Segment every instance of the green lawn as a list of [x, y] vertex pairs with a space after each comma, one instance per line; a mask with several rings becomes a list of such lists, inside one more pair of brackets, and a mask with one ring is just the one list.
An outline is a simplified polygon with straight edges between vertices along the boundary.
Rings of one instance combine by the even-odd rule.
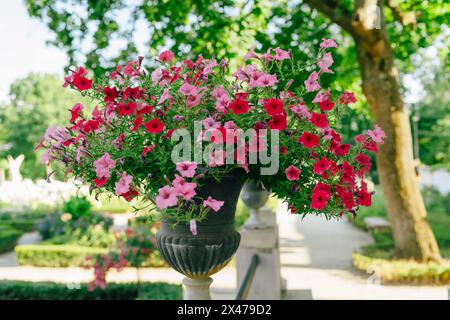
[[[450, 259], [450, 194], [445, 196], [441, 195], [435, 190], [428, 188], [423, 190], [423, 194], [428, 213], [428, 220], [435, 235], [441, 251], [442, 256]], [[388, 259], [393, 257], [394, 247], [394, 241], [390, 232], [380, 232], [374, 234], [375, 244], [363, 248], [363, 254], [373, 257]], [[370, 207], [362, 207], [358, 212], [358, 217], [352, 222], [357, 226], [365, 230], [367, 229], [364, 223], [364, 217], [377, 216], [387, 218], [386, 208], [383, 195], [380, 188], [376, 187], [377, 192], [373, 198], [373, 205]]]

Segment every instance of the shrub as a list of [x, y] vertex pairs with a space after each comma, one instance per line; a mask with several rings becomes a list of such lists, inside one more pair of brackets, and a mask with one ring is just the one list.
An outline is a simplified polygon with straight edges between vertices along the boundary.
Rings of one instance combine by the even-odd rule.
[[66, 213], [70, 213], [72, 215], [72, 219], [76, 220], [77, 219], [81, 217], [85, 217], [89, 215], [91, 212], [92, 205], [86, 197], [81, 197], [73, 196], [67, 201], [63, 204], [62, 211]]
[[100, 214], [91, 214], [81, 217], [75, 218], [69, 213], [56, 213], [47, 217], [39, 226], [38, 230], [44, 239], [47, 239], [62, 235], [69, 235], [76, 230], [83, 232], [89, 229], [90, 226], [99, 226], [107, 230], [112, 226], [112, 219], [104, 216]]
[[402, 260], [389, 260], [373, 258], [363, 255], [354, 253], [353, 256], [353, 265], [358, 269], [366, 273], [376, 275], [382, 283], [392, 283], [425, 284], [446, 285], [450, 284], [450, 264], [420, 263], [414, 261]]
[[136, 299], [147, 300], [174, 300], [181, 299], [181, 286], [167, 283], [141, 283], [139, 288], [136, 284], [130, 283], [111, 283], [105, 290], [97, 289], [93, 291], [89, 291], [86, 284], [82, 284], [80, 289], [70, 289], [64, 284], [45, 282], [0, 281], [0, 300], [95, 300], [103, 299], [112, 300], [132, 300]]
[[25, 245], [17, 246], [15, 249], [17, 260], [20, 265], [28, 265], [42, 267], [59, 267], [80, 266], [84, 265], [87, 256], [105, 254], [109, 250], [102, 248], [84, 247], [72, 245], [52, 245], [35, 244], [31, 245]]
[[22, 234], [20, 231], [6, 227], [0, 227], [0, 253], [8, 252], [9, 251], [13, 250], [16, 245], [18, 240]]

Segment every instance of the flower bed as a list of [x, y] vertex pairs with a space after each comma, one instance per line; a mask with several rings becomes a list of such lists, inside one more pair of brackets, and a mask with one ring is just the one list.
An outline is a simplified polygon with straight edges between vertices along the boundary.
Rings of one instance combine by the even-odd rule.
[[92, 291], [88, 289], [86, 284], [81, 284], [80, 289], [68, 289], [67, 285], [63, 284], [48, 282], [1, 281], [0, 282], [0, 300], [97, 300], [101, 299], [110, 300], [178, 300], [182, 298], [181, 291], [181, 286], [165, 283], [141, 283], [139, 287], [133, 283], [110, 283], [107, 288], [103, 290], [97, 289]]
[[389, 260], [373, 258], [361, 254], [353, 253], [353, 265], [359, 270], [372, 275], [375, 280], [379, 279], [381, 283], [397, 283], [406, 284], [425, 285], [429, 284], [438, 285], [450, 285], [450, 263], [443, 264], [429, 263], [419, 263], [414, 261], [402, 260]]

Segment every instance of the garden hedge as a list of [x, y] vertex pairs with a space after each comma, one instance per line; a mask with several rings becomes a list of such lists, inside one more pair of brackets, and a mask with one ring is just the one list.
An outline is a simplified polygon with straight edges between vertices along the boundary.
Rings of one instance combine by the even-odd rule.
[[29, 245], [25, 245], [17, 246], [15, 249], [17, 260], [20, 265], [28, 265], [42, 267], [58, 267], [81, 266], [84, 264], [86, 257], [99, 254], [104, 254], [108, 252], [108, 249], [102, 248], [83, 247], [74, 245], [48, 245], [33, 244]]
[[22, 234], [20, 231], [6, 227], [1, 227], [0, 230], [0, 253], [8, 252], [9, 251], [13, 250]]
[[353, 265], [359, 270], [369, 274], [376, 275], [381, 283], [413, 284], [418, 285], [426, 285], [430, 284], [437, 285], [450, 285], [450, 264], [422, 263], [406, 260], [388, 260], [369, 257], [361, 254], [353, 253]]
[[[27, 265], [41, 267], [58, 267], [81, 266], [85, 265], [85, 260], [87, 256], [91, 256], [104, 254], [108, 252], [108, 249], [104, 248], [86, 247], [74, 245], [60, 245], [38, 244], [32, 244], [17, 246], [15, 249], [17, 260], [20, 265]], [[149, 260], [144, 263], [141, 267], [167, 267], [167, 265], [158, 252], [156, 252], [150, 256]]]
[[0, 300], [98, 300], [102, 299], [113, 300], [133, 300], [137, 299], [146, 300], [178, 300], [182, 298], [181, 286], [167, 283], [141, 283], [140, 288], [135, 283], [111, 283], [104, 289], [96, 289], [93, 291], [89, 291], [86, 284], [81, 284], [80, 289], [70, 289], [64, 284], [48, 282], [3, 281], [0, 281]]

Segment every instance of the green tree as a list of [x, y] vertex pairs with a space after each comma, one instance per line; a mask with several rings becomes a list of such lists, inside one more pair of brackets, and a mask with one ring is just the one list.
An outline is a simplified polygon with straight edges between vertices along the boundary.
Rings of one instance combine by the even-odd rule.
[[46, 177], [46, 171], [45, 166], [40, 163], [40, 158], [41, 152], [37, 153], [34, 150], [45, 132], [46, 128], [50, 125], [55, 125], [68, 124], [68, 119], [71, 117], [68, 111], [74, 104], [80, 100], [79, 96], [74, 94], [69, 90], [63, 90], [61, 79], [54, 75], [45, 75], [31, 74], [26, 77], [16, 81], [10, 86], [9, 102], [4, 105], [0, 106], [0, 159], [5, 157], [9, 154], [15, 157], [21, 154], [25, 155], [25, 160], [21, 169], [23, 175], [31, 179]]
[[[137, 28], [143, 23], [148, 28], [147, 57], [163, 47], [169, 47], [176, 53], [190, 53], [232, 57], [247, 50], [255, 44], [263, 50], [270, 46], [292, 47], [297, 57], [313, 52], [321, 38], [331, 36], [337, 38], [341, 46], [336, 59], [337, 82], [340, 87], [359, 89], [366, 98], [357, 106], [366, 118], [370, 115], [386, 132], [388, 137], [377, 158], [378, 172], [385, 196], [395, 239], [397, 255], [401, 257], [413, 257], [419, 260], [440, 260], [439, 250], [432, 232], [426, 220], [426, 210], [416, 181], [412, 151], [412, 140], [408, 112], [404, 105], [398, 74], [412, 68], [409, 58], [418, 48], [430, 45], [448, 20], [449, 6], [442, 0], [424, 2], [416, 0], [398, 2], [393, 0], [308, 0], [288, 1], [252, 0], [248, 1], [216, 0], [161, 0], [132, 5], [126, 0], [92, 1], [66, 1], [48, 0], [39, 2], [26, 0], [30, 15], [42, 19], [55, 34], [54, 44], [66, 49], [74, 63], [81, 57], [86, 57], [86, 65], [99, 72], [102, 65], [107, 67], [138, 53], [134, 36]], [[111, 57], [109, 50], [117, 38], [124, 40], [123, 50]], [[78, 50], [84, 41], [95, 43], [84, 52]], [[352, 121], [351, 130], [358, 130], [358, 122]], [[304, 79], [296, 79], [296, 85]]]

